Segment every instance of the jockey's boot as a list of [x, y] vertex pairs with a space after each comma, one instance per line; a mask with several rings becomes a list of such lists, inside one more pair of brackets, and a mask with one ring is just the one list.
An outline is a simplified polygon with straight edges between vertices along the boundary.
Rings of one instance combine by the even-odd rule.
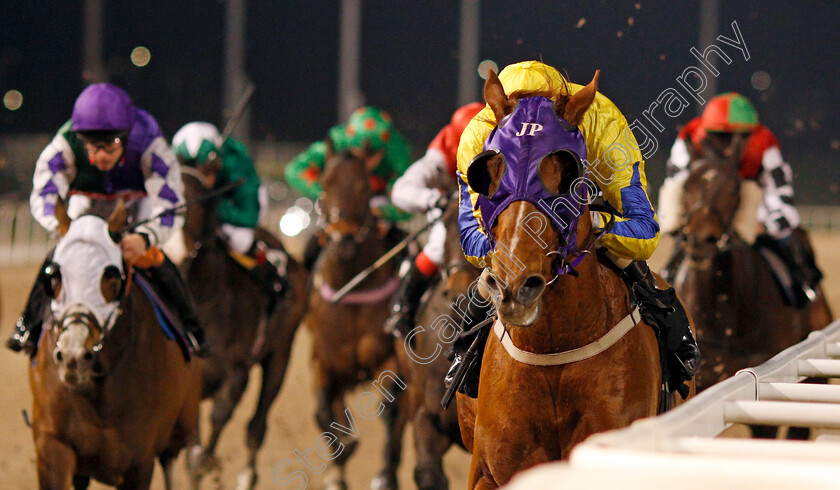
[[255, 267], [251, 269], [251, 273], [256, 282], [261, 285], [271, 301], [269, 309], [270, 314], [276, 305], [283, 299], [288, 288], [287, 273], [287, 268], [289, 260], [288, 255], [282, 250], [270, 248], [265, 242], [259, 240], [254, 243], [254, 256], [256, 263]]
[[391, 308], [391, 313], [385, 324], [385, 331], [399, 338], [405, 338], [414, 327], [416, 314], [419, 308], [421, 297], [435, 278], [434, 274], [427, 276], [417, 266], [414, 260], [407, 258], [401, 266], [402, 273], [400, 286], [394, 298]]
[[661, 290], [657, 286], [656, 279], [645, 261], [634, 261], [621, 272], [622, 277], [639, 305], [645, 322], [657, 331], [664, 380], [670, 392], [677, 391], [685, 400], [690, 388], [683, 383], [694, 377], [700, 361], [700, 351], [691, 331], [687, 315], [673, 288]]
[[23, 313], [16, 322], [13, 333], [6, 342], [6, 347], [16, 352], [23, 351], [33, 357], [36, 353], [38, 343], [41, 333], [47, 306], [49, 302], [46, 285], [49, 280], [47, 268], [52, 261], [51, 253], [42, 265], [28, 297]]
[[[480, 370], [484, 347], [484, 342], [481, 342], [481, 338], [485, 338], [491, 327], [490, 323], [476, 331], [469, 331], [486, 319], [495, 306], [489, 300], [485, 306], [475, 302], [470, 302], [465, 315], [461, 323], [461, 332], [452, 344], [452, 351], [450, 355], [451, 365], [444, 378], [444, 384], [448, 389], [452, 383], [461, 383], [457, 390], [473, 398], [477, 398], [480, 375]], [[464, 362], [468, 363], [466, 372], [462, 381], [455, 379], [459, 368]], [[475, 340], [480, 340], [476, 352], [468, 354], [468, 350]]]
[[174, 307], [183, 327], [183, 334], [189, 343], [193, 353], [201, 358], [208, 354], [208, 348], [203, 330], [199, 323], [195, 308], [184, 281], [176, 267], [166, 256], [161, 266], [149, 268], [156, 287], [160, 288], [161, 294], [168, 299], [170, 304]]
[[816, 264], [813, 253], [808, 250], [802, 242], [801, 238], [794, 233], [786, 238], [773, 241], [774, 248], [788, 267], [794, 284], [794, 290], [798, 307], [804, 307], [817, 299], [816, 288], [823, 276]]

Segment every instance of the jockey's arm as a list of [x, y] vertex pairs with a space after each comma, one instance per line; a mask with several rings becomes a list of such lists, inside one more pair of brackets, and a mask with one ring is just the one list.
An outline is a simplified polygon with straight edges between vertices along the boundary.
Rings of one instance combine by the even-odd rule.
[[[157, 216], [161, 213], [184, 203], [180, 167], [174, 154], [163, 137], [157, 136], [141, 156], [141, 166], [144, 178], [144, 185], [151, 210], [151, 216]], [[149, 246], [154, 246], [167, 240], [175, 230], [179, 230], [183, 225], [183, 217], [181, 213], [167, 213], [159, 218], [134, 228], [136, 232], [145, 234], [148, 238]]]
[[228, 139], [222, 152], [222, 164], [218, 174], [217, 187], [244, 178], [244, 183], [227, 193], [219, 203], [218, 210], [219, 219], [224, 223], [238, 227], [253, 228], [258, 224], [260, 210], [259, 195], [260, 179], [251, 159], [244, 147], [240, 142]]
[[787, 238], [800, 223], [800, 216], [793, 204], [792, 169], [789, 164], [785, 162], [778, 146], [771, 146], [763, 152], [761, 172], [758, 177], [758, 182], [765, 193], [762, 204], [759, 208], [759, 220], [766, 229], [766, 233], [777, 239]]
[[436, 186], [446, 172], [446, 161], [442, 152], [435, 148], [429, 148], [423, 157], [413, 163], [403, 175], [395, 181], [392, 191], [392, 203], [405, 211], [412, 213], [419, 213], [427, 211], [438, 202], [441, 197], [441, 192]]
[[[644, 169], [644, 163], [639, 146], [625, 118], [614, 104], [603, 94], [597, 93], [594, 101], [585, 114], [580, 128], [587, 142], [589, 179], [595, 182], [602, 191], [605, 199], [624, 216], [615, 218], [615, 223], [611, 231], [603, 236], [600, 243], [613, 253], [630, 260], [647, 260], [657, 247], [659, 239], [659, 227], [654, 210], [646, 192], [647, 181]], [[602, 212], [601, 222], [605, 223], [610, 218]]]
[[58, 222], [54, 214], [55, 205], [60, 197], [66, 201], [70, 185], [75, 177], [76, 170], [75, 161], [75, 155], [69, 143], [60, 131], [43, 151], [37, 160], [33, 180], [33, 189], [30, 196], [30, 207], [33, 217], [52, 235], [57, 234]]
[[311, 145], [288, 163], [285, 169], [284, 174], [287, 184], [308, 198], [313, 200], [317, 200], [322, 190], [319, 181], [320, 175], [323, 169], [326, 158], [326, 144], [322, 141], [317, 141]]
[[678, 137], [672, 147], [670, 155], [666, 165], [666, 177], [660, 189], [657, 211], [661, 233], [669, 234], [678, 232], [681, 227], [683, 218], [682, 199], [684, 184], [690, 173], [689, 166], [691, 158], [689, 148], [690, 142]]

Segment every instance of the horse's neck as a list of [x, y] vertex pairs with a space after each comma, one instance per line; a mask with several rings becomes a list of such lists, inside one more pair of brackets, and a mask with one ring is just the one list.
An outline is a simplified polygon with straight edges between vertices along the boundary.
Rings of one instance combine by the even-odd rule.
[[[324, 258], [321, 273], [324, 279], [331, 287], [338, 288], [345, 284], [383, 255], [384, 251], [383, 241], [372, 233], [364, 242], [357, 245], [357, 252], [352, 259], [344, 261], [340, 260], [337, 253], [327, 254]], [[365, 284], [379, 284], [393, 275], [393, 265], [389, 263], [380, 268], [367, 279], [361, 286], [363, 289]]]
[[559, 277], [543, 294], [540, 317], [532, 327], [511, 329], [511, 335], [517, 347], [537, 353], [553, 353], [578, 348], [595, 341], [605, 334], [629, 312], [629, 301], [626, 288], [615, 272], [598, 263], [594, 256], [590, 256], [578, 266], [579, 277], [575, 277], [568, 275]]

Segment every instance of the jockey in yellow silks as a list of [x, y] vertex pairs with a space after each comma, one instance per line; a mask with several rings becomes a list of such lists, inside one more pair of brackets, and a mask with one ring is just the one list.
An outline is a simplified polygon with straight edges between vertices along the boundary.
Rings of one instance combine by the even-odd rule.
[[[616, 210], [614, 225], [601, 236], [599, 244], [619, 269], [635, 300], [640, 306], [646, 321], [657, 330], [661, 344], [668, 347], [662, 360], [664, 390], [668, 392], [679, 391], [684, 399], [689, 388], [683, 383], [692, 378], [699, 362], [699, 352], [689, 327], [687, 316], [673, 289], [659, 290], [655, 278], [645, 262], [656, 249], [659, 239], [659, 227], [655, 213], [646, 192], [647, 182], [641, 152], [625, 118], [614, 104], [601, 93], [597, 93], [578, 127], [586, 143], [588, 177], [600, 188], [606, 202]], [[461, 137], [457, 157], [458, 177], [460, 192], [459, 221], [461, 243], [468, 260], [478, 267], [488, 267], [486, 258], [494, 250], [487, 231], [483, 229], [477, 193], [471, 189], [467, 180], [468, 168], [475, 157], [483, 151], [486, 140], [497, 125], [494, 112], [486, 106], [467, 126]], [[555, 68], [536, 61], [526, 61], [507, 66], [498, 75], [506, 94], [540, 92], [575, 94], [584, 87], [566, 81]], [[448, 385], [455, 383], [460, 391], [472, 397], [477, 396], [480, 352], [465, 373], [464, 378], [456, 379], [456, 373], [474, 336], [480, 334], [471, 328], [488, 315], [492, 305], [470, 302], [461, 327], [463, 332], [453, 344], [453, 363], [444, 381]], [[593, 227], [602, 228], [612, 219], [611, 213], [598, 211], [592, 214]]]
[[[586, 163], [590, 177], [600, 188], [606, 201], [622, 214], [610, 232], [602, 236], [599, 243], [617, 256], [631, 260], [647, 260], [656, 249], [659, 239], [659, 228], [653, 208], [645, 191], [647, 184], [642, 156], [637, 143], [623, 115], [609, 99], [599, 92], [586, 112], [579, 128], [586, 142], [589, 159]], [[496, 125], [494, 113], [486, 106], [468, 125], [462, 135], [457, 156], [461, 203], [459, 222], [461, 230], [461, 242], [466, 256], [475, 266], [481, 266], [492, 247], [481, 226], [480, 210], [476, 205], [478, 194], [469, 187], [467, 180], [467, 168], [475, 156], [482, 152], [485, 141]], [[555, 68], [536, 61], [526, 61], [507, 66], [498, 74], [506, 93], [557, 90], [567, 87], [571, 96], [584, 86], [565, 81]], [[593, 227], [605, 223], [608, 218], [597, 219], [593, 214]]]

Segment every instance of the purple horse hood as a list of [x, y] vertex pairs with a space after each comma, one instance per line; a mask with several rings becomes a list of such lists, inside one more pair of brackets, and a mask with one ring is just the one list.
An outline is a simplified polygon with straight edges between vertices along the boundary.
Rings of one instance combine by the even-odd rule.
[[[589, 202], [590, 196], [586, 185], [573, 186], [570, 194], [558, 195], [545, 187], [539, 175], [539, 164], [545, 156], [563, 150], [574, 155], [578, 163], [578, 177], [585, 177], [585, 169], [581, 162], [585, 160], [587, 155], [586, 143], [579, 130], [557, 116], [551, 100], [540, 95], [521, 99], [511, 114], [505, 117], [489, 136], [484, 145], [484, 151], [471, 162], [470, 169], [480, 160], [501, 153], [505, 166], [499, 186], [495, 193], [486, 197], [479, 192], [477, 204], [481, 211], [483, 226], [491, 241], [496, 242], [491, 231], [500, 213], [515, 201], [528, 201], [548, 216], [560, 232], [560, 243], [558, 251], [563, 257], [576, 251], [576, 230], [579, 217], [584, 205]], [[473, 172], [468, 171], [468, 179], [473, 182]]]

